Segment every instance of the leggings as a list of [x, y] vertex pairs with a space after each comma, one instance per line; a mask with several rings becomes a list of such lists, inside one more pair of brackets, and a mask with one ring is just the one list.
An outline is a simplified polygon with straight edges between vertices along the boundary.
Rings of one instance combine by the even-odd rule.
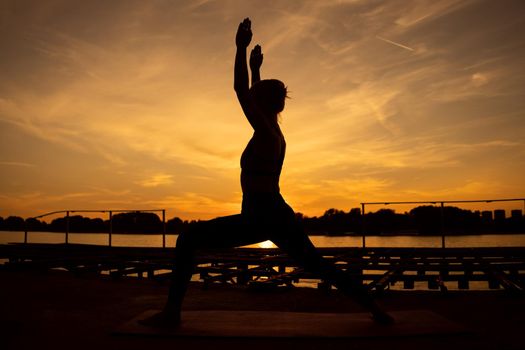
[[222, 217], [197, 223], [189, 230], [179, 235], [177, 241], [174, 271], [169, 291], [167, 308], [180, 310], [185, 293], [194, 269], [194, 261], [196, 250], [210, 248], [227, 248], [247, 245], [270, 240], [293, 259], [307, 271], [314, 273], [330, 283], [365, 307], [369, 307], [373, 302], [371, 297], [361, 283], [356, 281], [322, 257], [311, 242], [291, 207], [287, 204], [279, 193], [245, 193], [243, 197], [241, 214]]

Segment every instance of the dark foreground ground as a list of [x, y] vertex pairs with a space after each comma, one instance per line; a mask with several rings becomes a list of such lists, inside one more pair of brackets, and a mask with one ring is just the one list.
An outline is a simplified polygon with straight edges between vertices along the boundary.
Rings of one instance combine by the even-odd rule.
[[[110, 333], [121, 324], [146, 310], [161, 307], [167, 291], [166, 285], [154, 281], [130, 279], [114, 280], [102, 277], [78, 277], [62, 272], [12, 272], [0, 271], [0, 349], [7, 349], [166, 349], [293, 349], [425, 349], [525, 349], [525, 296], [510, 296], [500, 292], [457, 292], [444, 296], [435, 292], [389, 292], [379, 300], [388, 310], [403, 310], [426, 309], [471, 328], [471, 333], [459, 335], [380, 338], [324, 339], [228, 338], [160, 338], [129, 336], [114, 336]], [[219, 285], [214, 285], [204, 291], [199, 284], [193, 284], [190, 289], [185, 307], [189, 310], [266, 310], [308, 312], [363, 312], [352, 301], [335, 291], [327, 293], [312, 289], [298, 288], [262, 292], [250, 291], [245, 288]]]

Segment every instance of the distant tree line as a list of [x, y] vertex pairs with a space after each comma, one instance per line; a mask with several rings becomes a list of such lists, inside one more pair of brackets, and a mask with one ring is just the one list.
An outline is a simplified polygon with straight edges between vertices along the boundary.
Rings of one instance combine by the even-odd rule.
[[[408, 233], [426, 235], [433, 235], [440, 234], [443, 230], [447, 235], [460, 234], [472, 234], [498, 232], [513, 233], [525, 233], [525, 219], [520, 211], [514, 211], [511, 217], [506, 218], [504, 213], [492, 218], [492, 212], [483, 212], [466, 210], [451, 206], [445, 206], [442, 211], [440, 207], [430, 206], [418, 206], [408, 212], [400, 214], [390, 209], [381, 209], [375, 212], [368, 212], [363, 219], [360, 208], [354, 208], [347, 212], [333, 208], [326, 210], [322, 216], [316, 217], [309, 217], [297, 212], [297, 218], [301, 220], [308, 234], [326, 234], [330, 235], [353, 234], [361, 234], [364, 224], [365, 232], [369, 235], [394, 234]], [[112, 233], [153, 234], [163, 232], [163, 223], [157, 214], [145, 212], [128, 212], [113, 215], [112, 220], [97, 218], [89, 218], [78, 215], [57, 218], [48, 223], [44, 221], [32, 218], [25, 220], [21, 217], [11, 216], [5, 219], [0, 216], [0, 231], [24, 231], [27, 227], [28, 231], [64, 232], [68, 228], [70, 232], [85, 232], [96, 233], [109, 232], [111, 224]], [[166, 232], [177, 234], [186, 230], [198, 221], [189, 221], [174, 217], [166, 222]], [[482, 215], [487, 213], [491, 215]]]
[[[504, 210], [494, 211], [499, 213], [493, 220], [491, 212], [483, 212], [466, 210], [451, 206], [440, 207], [428, 205], [429, 206], [420, 206], [402, 214], [398, 213], [391, 209], [381, 209], [375, 212], [367, 212], [363, 220], [360, 208], [354, 208], [347, 212], [336, 209], [328, 209], [321, 217], [308, 217], [297, 214], [303, 221], [307, 232], [314, 234], [326, 234], [330, 235], [349, 234], [360, 234], [364, 231], [367, 235], [398, 234], [405, 233], [427, 235], [439, 235], [443, 230], [447, 235], [474, 234], [499, 232], [512, 233], [525, 233], [525, 219], [520, 211], [514, 211], [512, 216], [506, 219]], [[490, 217], [483, 214], [490, 213]]]

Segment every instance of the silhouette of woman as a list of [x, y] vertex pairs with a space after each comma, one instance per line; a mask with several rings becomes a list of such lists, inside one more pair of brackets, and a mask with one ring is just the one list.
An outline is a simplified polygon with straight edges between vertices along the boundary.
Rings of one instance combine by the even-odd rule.
[[361, 284], [352, 279], [345, 273], [323, 259], [311, 242], [296, 218], [293, 210], [284, 200], [280, 193], [279, 179], [285, 155], [286, 142], [278, 124], [278, 115], [284, 108], [287, 91], [285, 85], [279, 80], [260, 80], [260, 67], [263, 61], [263, 55], [259, 44], [251, 51], [249, 63], [252, 75], [252, 85], [250, 89], [246, 55], [252, 37], [251, 22], [247, 17], [239, 25], [236, 37], [237, 48], [234, 71], [234, 88], [243, 111], [254, 131], [253, 135], [241, 157], [241, 185], [243, 193], [241, 214], [217, 218], [209, 221], [200, 222], [186, 232], [182, 233], [177, 239], [175, 265], [167, 302], [163, 311], [141, 322], [153, 326], [175, 326], [180, 323], [181, 305], [194, 268], [194, 258], [196, 250], [204, 248], [216, 248], [242, 246], [264, 241], [269, 239], [306, 269], [322, 276], [371, 312], [373, 319], [377, 322], [385, 324], [393, 322], [392, 318], [379, 308]]

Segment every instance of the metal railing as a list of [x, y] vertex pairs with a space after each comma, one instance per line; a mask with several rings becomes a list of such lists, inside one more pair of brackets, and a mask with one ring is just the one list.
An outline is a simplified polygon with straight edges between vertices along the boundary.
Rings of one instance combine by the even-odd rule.
[[512, 199], [495, 199], [473, 200], [447, 200], [425, 201], [404, 201], [382, 202], [364, 202], [360, 203], [362, 212], [361, 216], [362, 218], [362, 247], [365, 248], [366, 246], [366, 231], [365, 208], [366, 205], [397, 205], [420, 204], [425, 204], [440, 205], [440, 219], [441, 223], [440, 227], [441, 233], [441, 242], [442, 248], [446, 247], [445, 221], [444, 218], [444, 205], [447, 204], [470, 203], [483, 203], [502, 202], [519, 201], [523, 201], [523, 207], [525, 212], [525, 198], [514, 198]]
[[157, 212], [162, 212], [162, 247], [165, 248], [166, 246], [166, 209], [151, 209], [141, 210], [123, 209], [121, 210], [67, 210], [55, 211], [47, 213], [37, 216], [29, 218], [25, 220], [24, 243], [28, 243], [28, 229], [27, 224], [28, 220], [33, 219], [39, 219], [48, 216], [62, 213], [66, 213], [65, 220], [66, 218], [65, 237], [65, 244], [69, 243], [69, 233], [70, 214], [75, 213], [109, 213], [108, 246], [112, 247], [113, 223], [113, 213], [134, 213]]
[[[500, 202], [523, 201], [524, 213], [525, 211], [525, 198], [514, 198], [510, 199], [494, 199], [472, 200], [440, 200], [418, 201], [364, 202], [361, 203], [362, 233], [362, 247], [366, 248], [366, 206], [375, 205], [399, 205], [422, 204], [440, 205], [440, 217], [441, 223], [440, 227], [441, 243], [442, 248], [446, 248], [445, 220], [444, 209], [446, 204], [473, 203], [485, 203]], [[65, 233], [65, 243], [69, 244], [69, 222], [70, 214], [75, 213], [109, 213], [108, 245], [112, 247], [113, 223], [113, 213], [152, 212], [162, 212], [162, 247], [166, 248], [166, 220], [165, 209], [153, 209], [139, 210], [125, 209], [123, 210], [68, 210], [54, 211], [26, 219], [25, 222], [24, 243], [28, 243], [28, 234], [27, 221], [31, 219], [37, 219], [56, 214], [65, 213], [66, 224]]]

